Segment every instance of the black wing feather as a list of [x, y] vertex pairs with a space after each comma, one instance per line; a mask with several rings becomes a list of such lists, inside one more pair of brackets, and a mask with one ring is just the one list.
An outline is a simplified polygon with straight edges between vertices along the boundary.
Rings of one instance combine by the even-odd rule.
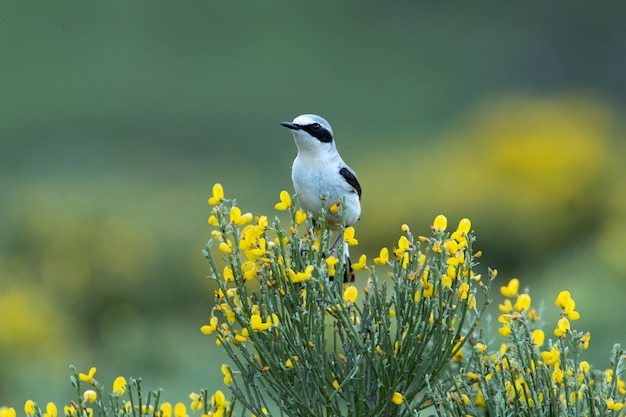
[[357, 193], [359, 197], [360, 200], [361, 196], [361, 187], [354, 173], [346, 167], [342, 167], [339, 172], [341, 176], [345, 179], [348, 184], [352, 186]]

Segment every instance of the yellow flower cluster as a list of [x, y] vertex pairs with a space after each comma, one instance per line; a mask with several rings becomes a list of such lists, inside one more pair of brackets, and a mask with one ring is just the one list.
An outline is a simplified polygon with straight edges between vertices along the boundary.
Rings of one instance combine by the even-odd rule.
[[[87, 373], [78, 372], [76, 376], [78, 381], [90, 384], [95, 389], [87, 389], [82, 392], [82, 403], [78, 404], [73, 401], [69, 404], [63, 407], [63, 415], [70, 417], [93, 417], [94, 413], [93, 408], [87, 406], [87, 404], [94, 404], [98, 399], [98, 392], [102, 392], [98, 381], [94, 378], [97, 371], [96, 367], [91, 367]], [[33, 400], [29, 399], [24, 403], [24, 411], [27, 416], [34, 416], [39, 415], [45, 417], [58, 417], [58, 409], [55, 403], [50, 402], [46, 404], [45, 410], [42, 414], [37, 405]], [[121, 397], [126, 393], [127, 387], [126, 378], [119, 376], [114, 380], [111, 392], [112, 397]], [[15, 417], [15, 408], [0, 407], [0, 417]]]

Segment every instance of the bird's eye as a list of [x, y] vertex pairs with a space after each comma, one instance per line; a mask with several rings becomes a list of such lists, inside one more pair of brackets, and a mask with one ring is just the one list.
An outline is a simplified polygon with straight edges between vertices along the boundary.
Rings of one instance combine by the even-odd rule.
[[311, 127], [312, 131], [319, 131], [321, 128], [320, 124], [316, 123], [312, 124]]

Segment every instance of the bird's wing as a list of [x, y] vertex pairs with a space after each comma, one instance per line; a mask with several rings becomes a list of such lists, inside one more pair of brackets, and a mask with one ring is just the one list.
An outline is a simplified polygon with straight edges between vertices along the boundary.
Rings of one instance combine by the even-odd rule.
[[342, 167], [339, 171], [340, 175], [344, 178], [349, 185], [353, 187], [353, 188], [357, 193], [359, 197], [360, 200], [361, 196], [361, 187], [357, 179], [355, 174], [347, 167]]

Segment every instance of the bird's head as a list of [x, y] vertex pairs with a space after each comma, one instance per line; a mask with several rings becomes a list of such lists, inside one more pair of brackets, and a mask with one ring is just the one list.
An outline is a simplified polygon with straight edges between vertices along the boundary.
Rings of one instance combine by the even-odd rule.
[[323, 118], [317, 115], [311, 114], [304, 114], [296, 117], [292, 122], [281, 122], [280, 124], [285, 127], [291, 129], [294, 139], [299, 151], [312, 156], [321, 155], [331, 152], [336, 152], [332, 129], [329, 123]]

